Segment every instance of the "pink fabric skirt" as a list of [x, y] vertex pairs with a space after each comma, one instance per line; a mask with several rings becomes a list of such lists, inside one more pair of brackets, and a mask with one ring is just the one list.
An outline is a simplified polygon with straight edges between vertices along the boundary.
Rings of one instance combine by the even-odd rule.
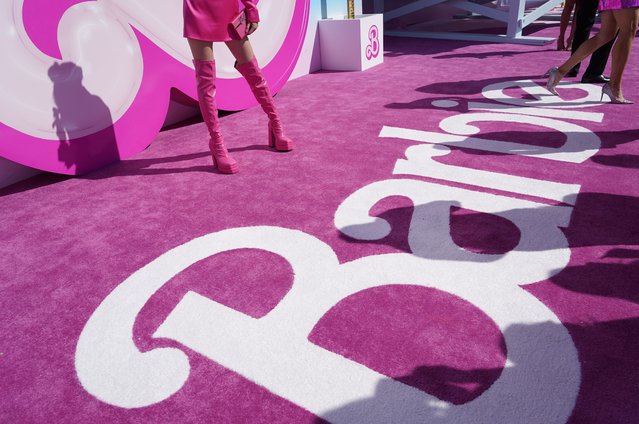
[[639, 0], [600, 0], [599, 5], [599, 11], [610, 10], [615, 10], [639, 7]]
[[232, 40], [229, 30], [229, 25], [239, 12], [238, 4], [238, 0], [183, 0], [183, 8], [184, 24], [183, 37], [207, 41], [227, 41]]

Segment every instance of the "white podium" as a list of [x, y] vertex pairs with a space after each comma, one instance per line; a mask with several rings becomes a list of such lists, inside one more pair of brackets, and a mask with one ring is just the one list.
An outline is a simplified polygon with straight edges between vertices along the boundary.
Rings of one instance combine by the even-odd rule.
[[340, 71], [363, 71], [383, 62], [383, 14], [369, 14], [367, 15], [359, 15], [354, 19], [324, 19], [319, 21], [320, 48], [322, 69]]

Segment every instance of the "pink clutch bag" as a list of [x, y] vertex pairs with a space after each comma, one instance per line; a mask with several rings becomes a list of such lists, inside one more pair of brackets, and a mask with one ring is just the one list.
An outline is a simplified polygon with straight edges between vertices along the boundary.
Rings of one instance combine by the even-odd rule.
[[244, 9], [229, 25], [229, 30], [232, 38], [239, 40], [244, 39], [247, 35], [247, 18]]

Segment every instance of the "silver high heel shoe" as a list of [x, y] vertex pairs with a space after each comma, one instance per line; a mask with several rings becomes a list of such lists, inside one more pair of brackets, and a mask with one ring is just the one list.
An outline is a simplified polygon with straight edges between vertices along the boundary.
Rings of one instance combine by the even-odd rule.
[[555, 88], [561, 79], [559, 75], [559, 71], [557, 67], [553, 67], [548, 70], [545, 75], [546, 76], [548, 77], [547, 85], [546, 87], [548, 91], [554, 95], [559, 95], [556, 90]]
[[610, 101], [611, 99], [610, 103], [617, 104], [634, 104], [634, 102], [621, 97], [616, 96], [613, 94], [611, 89], [608, 83], [606, 83], [602, 88], [601, 98], [600, 101], [603, 101], [603, 98], [604, 94], [610, 97]]

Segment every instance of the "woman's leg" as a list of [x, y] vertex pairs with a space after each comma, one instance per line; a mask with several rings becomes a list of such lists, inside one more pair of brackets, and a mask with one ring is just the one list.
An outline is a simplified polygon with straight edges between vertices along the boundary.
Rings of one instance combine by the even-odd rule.
[[214, 55], [212, 46], [212, 42], [192, 39], [187, 39], [190, 49], [192, 53], [193, 59], [198, 60], [214, 60]]
[[581, 44], [571, 57], [558, 68], [560, 79], [564, 75], [571, 69], [600, 47], [604, 45], [608, 42], [613, 39], [617, 31], [617, 23], [611, 11], [603, 11], [601, 14], [601, 28], [598, 34]]
[[[560, 26], [559, 35], [557, 39], [557, 50], [567, 50], [566, 46], [567, 44], [569, 49], [569, 43], [565, 43], [565, 33], [567, 28], [570, 23], [571, 14], [575, 6], [575, 0], [566, 0], [563, 8], [560, 20]], [[572, 41], [572, 29], [570, 39]]]
[[252, 61], [254, 57], [254, 53], [252, 47], [248, 38], [245, 38], [241, 40], [235, 40], [229, 41], [225, 43], [236, 60], [236, 66]]
[[577, 13], [578, 13], [579, 8], [579, 4], [575, 2], [574, 8], [573, 17], [571, 21], [570, 22], [570, 30], [568, 39], [566, 43], [566, 48], [567, 50], [571, 50], [576, 28], [575, 18]]
[[250, 87], [252, 92], [264, 111], [269, 116], [269, 132], [268, 145], [279, 151], [288, 151], [293, 149], [293, 141], [284, 135], [282, 123], [278, 113], [267, 82], [263, 75], [255, 57], [252, 47], [247, 37], [242, 40], [234, 40], [225, 43], [235, 58], [236, 62], [235, 67], [246, 80]]
[[631, 9], [612, 10], [612, 12], [619, 27], [619, 33], [618, 38], [613, 48], [612, 55], [612, 60], [611, 79], [609, 83], [611, 89], [614, 95], [622, 99], [621, 84], [623, 73], [629, 58], [632, 43], [636, 35], [639, 16], [639, 8], [633, 8]]
[[214, 164], [220, 173], [230, 174], [238, 172], [239, 168], [236, 161], [229, 156], [221, 133], [220, 128], [216, 103], [216, 68], [212, 46], [212, 42], [198, 40], [188, 39], [189, 44], [192, 53], [196, 79], [199, 104], [203, 119], [208, 129], [210, 136], [209, 146]]

